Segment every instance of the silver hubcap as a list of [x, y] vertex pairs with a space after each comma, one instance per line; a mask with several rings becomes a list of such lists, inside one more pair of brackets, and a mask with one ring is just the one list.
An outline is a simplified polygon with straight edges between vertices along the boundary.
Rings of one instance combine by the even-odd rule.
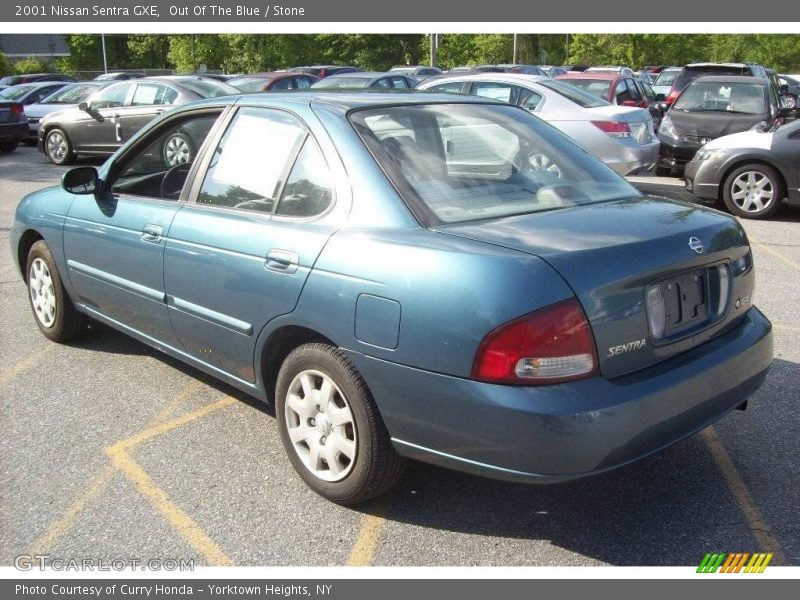
[[186, 140], [179, 136], [173, 136], [167, 142], [165, 148], [165, 158], [168, 165], [173, 166], [189, 162], [191, 153], [189, 145]]
[[29, 275], [29, 287], [32, 304], [37, 318], [44, 327], [49, 328], [53, 326], [55, 322], [57, 306], [52, 278], [46, 263], [40, 258], [36, 258], [32, 263]]
[[752, 213], [762, 212], [772, 203], [774, 196], [774, 187], [772, 182], [765, 174], [755, 171], [747, 171], [737, 176], [732, 183], [731, 194], [732, 199], [738, 208], [745, 212]]
[[285, 416], [289, 437], [295, 451], [307, 469], [318, 478], [330, 482], [340, 481], [350, 473], [354, 464], [357, 450], [357, 439], [354, 418], [347, 400], [331, 378], [319, 371], [307, 370], [298, 374], [289, 386], [285, 406]]
[[537, 153], [530, 156], [528, 160], [532, 171], [537, 172], [548, 172], [553, 174], [560, 178], [562, 177], [562, 171], [549, 157], [541, 153]]
[[61, 160], [66, 156], [68, 149], [67, 143], [63, 135], [58, 132], [50, 133], [47, 138], [47, 152], [50, 157], [55, 160]]

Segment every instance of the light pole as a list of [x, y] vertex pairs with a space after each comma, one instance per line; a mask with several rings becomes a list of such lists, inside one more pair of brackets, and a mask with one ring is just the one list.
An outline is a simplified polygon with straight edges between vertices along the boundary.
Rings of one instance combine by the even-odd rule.
[[429, 58], [430, 66], [432, 67], [436, 66], [436, 57], [438, 45], [438, 34], [432, 33], [430, 36], [430, 54]]
[[512, 62], [513, 64], [517, 64], [518, 44], [518, 34], [514, 32], [513, 37], [513, 53]]
[[101, 34], [102, 57], [103, 59], [104, 73], [108, 73], [106, 52], [105, 35]]

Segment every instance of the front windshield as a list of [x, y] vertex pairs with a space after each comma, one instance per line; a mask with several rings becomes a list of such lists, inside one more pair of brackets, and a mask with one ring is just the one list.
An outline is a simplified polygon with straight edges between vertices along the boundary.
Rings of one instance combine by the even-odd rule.
[[317, 82], [311, 87], [315, 88], [336, 89], [345, 89], [362, 88], [367, 87], [370, 80], [366, 78], [358, 77], [330, 77]]
[[5, 89], [0, 92], [0, 97], [10, 100], [17, 100], [22, 98], [34, 89], [34, 86], [17, 85], [17, 86], [10, 87]]
[[597, 97], [605, 99], [608, 98], [611, 80], [589, 79], [576, 79], [570, 78], [564, 80], [570, 84], [579, 88]]
[[704, 81], [695, 81], [688, 86], [673, 105], [674, 110], [693, 112], [722, 112], [746, 114], [762, 114], [767, 111], [765, 89], [761, 84]]
[[92, 93], [98, 90], [99, 86], [82, 84], [74, 84], [58, 90], [41, 101], [42, 104], [78, 104], [84, 100]]
[[562, 81], [558, 80], [543, 80], [538, 82], [538, 84], [553, 91], [584, 108], [595, 108], [610, 105], [610, 102], [589, 92], [577, 86], [571, 85], [571, 80]]
[[359, 110], [351, 113], [351, 121], [373, 155], [409, 205], [425, 205], [440, 222], [450, 223], [501, 217], [639, 196], [639, 192], [599, 160], [554, 128], [520, 108], [499, 104], [447, 104], [388, 106]]
[[672, 86], [677, 76], [680, 71], [676, 70], [672, 71], [662, 71], [657, 77], [652, 85], [659, 86]]

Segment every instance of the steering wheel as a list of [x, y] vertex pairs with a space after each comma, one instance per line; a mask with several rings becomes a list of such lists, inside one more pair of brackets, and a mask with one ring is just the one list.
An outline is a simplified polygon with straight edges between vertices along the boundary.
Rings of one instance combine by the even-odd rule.
[[191, 163], [180, 163], [172, 167], [165, 173], [160, 186], [160, 197], [167, 199], [178, 199], [191, 167]]

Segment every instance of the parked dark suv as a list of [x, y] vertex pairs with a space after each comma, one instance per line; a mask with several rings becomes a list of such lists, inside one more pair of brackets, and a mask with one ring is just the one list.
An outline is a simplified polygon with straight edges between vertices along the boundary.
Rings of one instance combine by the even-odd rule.
[[752, 76], [762, 78], [769, 78], [768, 72], [763, 66], [753, 63], [721, 63], [697, 62], [684, 66], [674, 81], [671, 89], [665, 100], [668, 105], [672, 105], [677, 98], [690, 82], [702, 76]]
[[674, 169], [681, 171], [703, 145], [719, 137], [754, 129], [766, 130], [772, 126], [782, 123], [791, 109], [782, 109], [778, 95], [771, 79], [747, 76], [706, 76], [695, 79], [687, 86], [673, 103], [662, 121], [658, 134], [661, 145], [656, 171], [657, 175], [668, 175]]

